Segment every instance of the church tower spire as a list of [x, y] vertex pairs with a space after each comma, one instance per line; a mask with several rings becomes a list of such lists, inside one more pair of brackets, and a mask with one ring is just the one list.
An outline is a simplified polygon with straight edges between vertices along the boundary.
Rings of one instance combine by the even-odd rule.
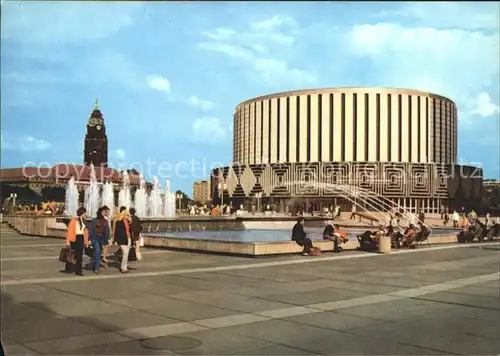
[[103, 116], [99, 108], [98, 101], [96, 97], [93, 110], [88, 121], [84, 147], [84, 164], [88, 165], [92, 164], [97, 167], [107, 167], [108, 159], [108, 143]]

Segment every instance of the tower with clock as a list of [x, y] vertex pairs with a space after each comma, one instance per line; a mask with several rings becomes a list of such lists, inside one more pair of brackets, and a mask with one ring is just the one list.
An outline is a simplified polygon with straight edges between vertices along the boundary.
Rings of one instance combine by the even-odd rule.
[[88, 165], [92, 164], [97, 167], [107, 167], [108, 159], [108, 143], [103, 116], [98, 106], [98, 101], [96, 98], [95, 106], [88, 121], [84, 147], [84, 164]]

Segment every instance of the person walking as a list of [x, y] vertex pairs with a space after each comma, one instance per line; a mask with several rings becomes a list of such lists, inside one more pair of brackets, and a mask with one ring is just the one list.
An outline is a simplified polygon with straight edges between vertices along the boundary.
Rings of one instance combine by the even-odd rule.
[[140, 252], [140, 241], [142, 228], [142, 224], [140, 218], [136, 216], [136, 211], [133, 207], [130, 210], [131, 219], [131, 223], [130, 230], [133, 243], [135, 247], [136, 255], [137, 260], [139, 261], [143, 258]]
[[425, 222], [425, 214], [423, 210], [424, 209], [421, 209], [418, 216], [418, 220], [423, 223]]
[[459, 224], [460, 217], [457, 211], [455, 209], [452, 214], [453, 227], [456, 228], [458, 228]]
[[109, 212], [109, 208], [107, 206], [103, 206], [97, 210], [97, 217], [91, 222], [90, 233], [90, 239], [94, 248], [94, 258], [93, 271], [97, 274], [102, 272], [101, 265], [101, 254], [103, 247], [108, 245], [110, 237], [110, 231], [107, 216]]
[[349, 219], [352, 220], [356, 219], [355, 218], [356, 212], [356, 206], [357, 205], [353, 204], [351, 210], [351, 214]]
[[[82, 271], [83, 255], [84, 247], [87, 247], [89, 243], [88, 236], [88, 230], [86, 220], [87, 216], [86, 209], [80, 206], [77, 211], [77, 217], [70, 220], [68, 227], [66, 238], [66, 245], [70, 247], [74, 251], [75, 257], [75, 274], [81, 276], [83, 275]], [[66, 263], [65, 268], [65, 273], [72, 273], [72, 264]]]
[[115, 243], [119, 245], [122, 252], [122, 257], [120, 271], [122, 273], [128, 273], [128, 259], [131, 245], [130, 224], [130, 218], [128, 213], [127, 208], [122, 206], [116, 219], [113, 224], [113, 238]]

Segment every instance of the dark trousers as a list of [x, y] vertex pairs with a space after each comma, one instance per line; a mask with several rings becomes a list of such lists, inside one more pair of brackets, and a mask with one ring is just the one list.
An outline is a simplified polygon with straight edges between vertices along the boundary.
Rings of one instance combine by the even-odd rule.
[[301, 253], [310, 253], [310, 252], [312, 248], [313, 247], [312, 242], [309, 238], [302, 238], [304, 239], [296, 240], [296, 242], [298, 245], [303, 247], [303, 252]]
[[81, 275], [82, 273], [83, 256], [84, 242], [84, 236], [82, 235], [77, 235], [76, 238], [75, 242], [71, 242], [70, 246], [73, 251], [74, 249], [75, 257], [75, 262], [76, 262], [74, 266], [71, 264], [66, 264], [65, 269], [66, 272], [73, 272], [73, 271], [77, 274]]

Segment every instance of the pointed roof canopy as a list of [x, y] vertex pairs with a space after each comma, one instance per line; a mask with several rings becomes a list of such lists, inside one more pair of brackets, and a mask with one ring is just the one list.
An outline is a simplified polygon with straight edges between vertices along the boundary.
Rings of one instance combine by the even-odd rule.
[[93, 111], [92, 112], [89, 119], [88, 125], [90, 126], [94, 126], [98, 124], [103, 125], [104, 123], [103, 116], [99, 108], [98, 103], [98, 99], [96, 98]]

